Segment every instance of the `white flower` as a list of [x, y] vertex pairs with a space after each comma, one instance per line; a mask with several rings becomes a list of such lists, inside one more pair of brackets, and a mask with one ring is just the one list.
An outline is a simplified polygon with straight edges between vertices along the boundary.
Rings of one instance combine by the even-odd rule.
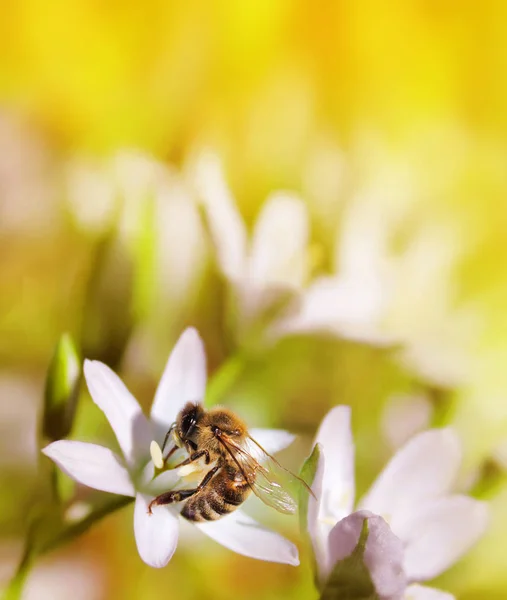
[[[358, 504], [358, 509], [382, 516], [389, 525], [392, 532], [390, 536], [383, 533], [383, 538], [396, 555], [396, 538], [400, 539], [403, 547], [401, 566], [408, 583], [404, 596], [386, 595], [380, 597], [422, 600], [452, 599], [452, 595], [414, 583], [432, 579], [447, 569], [475, 544], [486, 528], [488, 516], [487, 505], [464, 495], [455, 494], [451, 492], [461, 459], [460, 443], [451, 429], [433, 429], [416, 435], [395, 454], [366, 495]], [[323, 420], [316, 437], [322, 451], [312, 487], [318, 499], [309, 498], [308, 525], [321, 581], [325, 581], [337, 560], [341, 558], [339, 551], [342, 541], [340, 530], [346, 517], [354, 512], [354, 447], [350, 424], [350, 407], [339, 406], [332, 409]], [[376, 586], [392, 584], [394, 577], [399, 584], [401, 574], [375, 568], [375, 561], [382, 560], [385, 553], [372, 551], [370, 572]], [[380, 527], [377, 521], [373, 528]]]
[[211, 153], [203, 153], [197, 159], [193, 176], [199, 196], [207, 214], [219, 268], [232, 286], [238, 305], [236, 313], [242, 317], [237, 321], [250, 324], [263, 315], [268, 316], [265, 338], [274, 341], [283, 336], [298, 333], [328, 332], [355, 340], [383, 343], [390, 341], [378, 326], [384, 307], [387, 280], [380, 275], [378, 261], [373, 262], [375, 242], [368, 237], [361, 238], [363, 246], [344, 253], [339, 276], [320, 277], [311, 282], [309, 251], [309, 217], [304, 203], [296, 194], [282, 191], [271, 194], [262, 208], [253, 229], [252, 239], [248, 240], [246, 226], [225, 181], [218, 157]]
[[197, 209], [191, 198], [190, 189], [184, 183], [179, 173], [172, 167], [156, 161], [149, 155], [138, 150], [125, 148], [107, 158], [100, 159], [75, 156], [68, 164], [66, 180], [69, 209], [78, 226], [83, 229], [102, 234], [117, 227], [122, 246], [129, 255], [136, 256], [148, 235], [150, 243], [149, 261], [153, 275], [150, 280], [156, 281], [156, 285], [149, 295], [150, 303], [147, 313], [160, 326], [161, 313], [165, 315], [162, 307], [178, 305], [188, 302], [188, 296], [193, 293], [205, 265], [205, 247], [202, 227]]
[[208, 152], [199, 155], [194, 166], [192, 178], [196, 186], [197, 192], [206, 212], [215, 249], [218, 266], [231, 285], [238, 307], [238, 324], [247, 321], [249, 325], [282, 298], [286, 300], [302, 289], [308, 277], [307, 248], [309, 234], [308, 215], [303, 202], [296, 194], [279, 191], [268, 197], [256, 221], [251, 240], [248, 239], [247, 228], [224, 179], [220, 161], [216, 155]]
[[[123, 457], [117, 455], [107, 448], [83, 442], [63, 440], [49, 445], [42, 451], [71, 477], [82, 484], [107, 492], [135, 497], [134, 530], [140, 557], [152, 567], [163, 567], [168, 563], [177, 546], [181, 505], [155, 506], [152, 515], [148, 515], [148, 505], [156, 495], [173, 487], [178, 483], [179, 473], [169, 470], [153, 479], [154, 468], [150, 458], [150, 442], [156, 438], [161, 442], [182, 407], [189, 401], [202, 401], [206, 385], [206, 357], [201, 339], [195, 329], [187, 329], [182, 335], [171, 354], [155, 395], [149, 421], [145, 416], [137, 402], [117, 376], [105, 365], [96, 361], [85, 361], [84, 372], [91, 396], [104, 413], [116, 435]], [[239, 509], [218, 521], [196, 525], [200, 530], [213, 539], [235, 552], [258, 559], [295, 565], [299, 564], [297, 548], [278, 534], [261, 526]], [[252, 435], [270, 452], [277, 452], [291, 443], [293, 436], [285, 431], [276, 430], [252, 429]]]

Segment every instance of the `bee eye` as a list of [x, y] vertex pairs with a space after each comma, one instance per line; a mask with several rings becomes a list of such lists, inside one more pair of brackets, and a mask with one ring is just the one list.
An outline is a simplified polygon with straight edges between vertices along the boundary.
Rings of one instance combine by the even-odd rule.
[[181, 429], [184, 436], [185, 436], [189, 435], [195, 426], [196, 422], [195, 418], [193, 414], [187, 414], [183, 419], [181, 425]]

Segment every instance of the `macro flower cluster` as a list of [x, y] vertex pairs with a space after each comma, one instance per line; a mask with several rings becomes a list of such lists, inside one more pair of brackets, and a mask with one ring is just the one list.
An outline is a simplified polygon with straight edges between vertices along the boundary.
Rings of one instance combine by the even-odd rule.
[[[437, 576], [457, 561], [479, 539], [487, 525], [488, 512], [486, 504], [453, 491], [461, 454], [459, 441], [451, 429], [433, 429], [416, 435], [392, 458], [364, 498], [355, 505], [354, 456], [350, 408], [338, 405], [326, 415], [316, 436], [314, 450], [307, 462], [313, 461], [312, 494], [307, 496], [306, 525], [314, 555], [318, 585], [326, 594], [322, 598], [347, 597], [333, 594], [333, 586], [350, 585], [349, 578], [356, 586], [370, 585], [379, 600], [450, 600], [450, 594], [419, 584]], [[85, 361], [84, 373], [91, 396], [107, 418], [116, 436], [122, 455], [102, 446], [77, 441], [59, 440], [47, 445], [42, 451], [73, 479], [94, 489], [135, 498], [134, 533], [140, 557], [151, 567], [164, 567], [177, 548], [180, 516], [178, 505], [155, 506], [150, 513], [149, 504], [159, 494], [185, 484], [188, 477], [196, 477], [187, 467], [162, 469], [152, 447], [158, 449], [181, 408], [189, 401], [203, 401], [206, 389], [206, 357], [203, 344], [197, 332], [191, 327], [182, 334], [170, 356], [156, 392], [149, 419], [143, 413], [138, 403], [115, 373], [99, 361]], [[194, 524], [206, 535], [231, 550], [252, 558], [294, 565], [299, 565], [298, 550], [293, 543], [258, 523], [240, 508], [216, 521]], [[293, 435], [281, 430], [252, 429], [251, 434], [269, 454], [281, 450], [293, 442]], [[348, 559], [358, 553], [362, 574], [350, 573]]]

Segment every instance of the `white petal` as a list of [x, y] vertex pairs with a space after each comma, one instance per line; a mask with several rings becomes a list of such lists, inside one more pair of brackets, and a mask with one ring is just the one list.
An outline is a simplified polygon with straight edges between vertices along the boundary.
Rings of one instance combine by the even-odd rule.
[[381, 319], [385, 305], [386, 291], [381, 283], [372, 279], [357, 279], [338, 277], [323, 277], [316, 280], [305, 292], [302, 296], [299, 309], [278, 325], [282, 333], [302, 333], [327, 332], [349, 339], [384, 345], [393, 342], [380, 328]]
[[486, 503], [475, 500], [469, 497], [456, 495], [434, 501], [422, 508], [414, 514], [412, 519], [404, 524], [402, 533], [405, 546], [404, 566], [408, 576], [412, 581], [422, 581], [434, 578], [446, 570], [461, 558], [478, 540], [486, 529], [488, 520], [488, 508]]
[[147, 564], [156, 568], [164, 567], [168, 563], [177, 548], [179, 523], [178, 518], [167, 506], [154, 506], [151, 516], [148, 512], [148, 506], [152, 497], [141, 494], [137, 494], [134, 512], [134, 529], [137, 547], [142, 560]]
[[305, 206], [301, 200], [293, 194], [278, 192], [273, 194], [268, 198], [261, 211], [256, 222], [253, 234], [249, 273], [253, 281], [267, 286], [275, 284], [285, 286], [298, 288], [303, 285], [307, 272], [308, 217]]
[[330, 410], [324, 418], [317, 433], [315, 444], [320, 444], [320, 453], [318, 465], [312, 486], [312, 490], [315, 496], [309, 496], [308, 513], [308, 529], [312, 542], [314, 553], [319, 569], [321, 584], [326, 579], [331, 566], [329, 555], [328, 540], [329, 534], [335, 524], [350, 513], [353, 508], [355, 491], [354, 474], [354, 447], [350, 423], [350, 407], [344, 406], [337, 406]]
[[128, 463], [133, 465], [148, 455], [150, 442], [152, 438], [151, 428], [138, 403], [117, 375], [104, 364], [98, 361], [85, 360], [84, 367], [84, 372], [89, 391], [94, 401], [104, 413], [112, 428]]
[[409, 586], [408, 587], [404, 596], [404, 600], [455, 600], [455, 597], [451, 594], [437, 589], [419, 585], [414, 584]]
[[398, 451], [390, 461], [360, 504], [360, 508], [369, 510], [386, 518], [398, 536], [398, 525], [404, 522], [408, 515], [414, 514], [418, 507], [428, 501], [439, 497], [449, 492], [453, 485], [458, 471], [461, 459], [461, 450], [459, 441], [455, 433], [450, 429], [434, 429], [419, 434], [413, 438]]
[[296, 436], [284, 430], [275, 429], [253, 428], [249, 430], [251, 437], [269, 454], [274, 454], [288, 447], [295, 439]]
[[277, 533], [263, 527], [240, 510], [236, 511], [216, 521], [196, 524], [199, 529], [217, 542], [236, 553], [260, 560], [289, 564], [295, 566], [299, 564], [298, 550], [295, 545]]
[[322, 485], [323, 489], [320, 510], [320, 518], [328, 520], [331, 518], [335, 523], [350, 513], [353, 509], [355, 490], [354, 465], [354, 446], [351, 428], [351, 411], [349, 406], [336, 406], [327, 413], [320, 426], [316, 436], [315, 443], [320, 443], [325, 459], [325, 465]]
[[52, 460], [70, 477], [86, 486], [103, 491], [129, 496], [135, 496], [135, 491], [127, 470], [121, 463], [121, 459], [109, 449], [98, 445], [75, 441], [62, 440], [51, 443], [41, 451]]
[[247, 237], [245, 225], [225, 180], [219, 159], [215, 154], [208, 152], [202, 154], [198, 159], [195, 169], [195, 181], [198, 193], [206, 211], [219, 265], [225, 275], [230, 279], [237, 280], [244, 276]]
[[157, 495], [169, 491], [177, 486], [181, 480], [180, 469], [174, 469], [165, 471], [150, 481], [146, 487], [146, 491], [153, 495]]
[[[335, 247], [335, 263], [337, 271], [347, 276], [362, 275], [372, 275], [379, 276], [388, 269], [389, 249], [389, 239], [395, 219], [404, 213], [392, 209], [392, 201], [379, 202], [378, 192], [374, 194], [362, 191], [346, 208], [343, 215], [341, 234], [337, 239], [337, 243]], [[395, 204], [397, 209], [400, 204]]]
[[387, 402], [383, 412], [381, 425], [384, 436], [394, 450], [400, 447], [418, 433], [429, 428], [434, 409], [434, 403], [426, 396], [422, 394], [398, 394], [390, 397]]
[[406, 587], [406, 578], [403, 568], [403, 544], [393, 533], [384, 519], [367, 511], [358, 511], [344, 518], [333, 528], [329, 536], [329, 549], [331, 568], [339, 561], [351, 555], [358, 544], [365, 519], [368, 523], [368, 533], [363, 557], [364, 563], [369, 572], [379, 598], [400, 599]]
[[188, 401], [201, 402], [204, 396], [206, 387], [206, 356], [203, 343], [197, 331], [193, 328], [188, 328], [183, 332], [170, 355], [156, 393], [151, 410], [151, 418], [166, 431], [175, 420], [178, 413]]

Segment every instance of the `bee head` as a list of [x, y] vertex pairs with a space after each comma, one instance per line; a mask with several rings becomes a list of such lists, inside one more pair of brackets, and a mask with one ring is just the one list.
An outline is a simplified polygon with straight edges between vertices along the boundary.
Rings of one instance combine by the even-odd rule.
[[204, 413], [203, 407], [199, 404], [188, 402], [180, 412], [177, 418], [176, 425], [177, 433], [181, 440], [186, 441], [192, 441], [197, 433], [198, 427], [198, 423]]

